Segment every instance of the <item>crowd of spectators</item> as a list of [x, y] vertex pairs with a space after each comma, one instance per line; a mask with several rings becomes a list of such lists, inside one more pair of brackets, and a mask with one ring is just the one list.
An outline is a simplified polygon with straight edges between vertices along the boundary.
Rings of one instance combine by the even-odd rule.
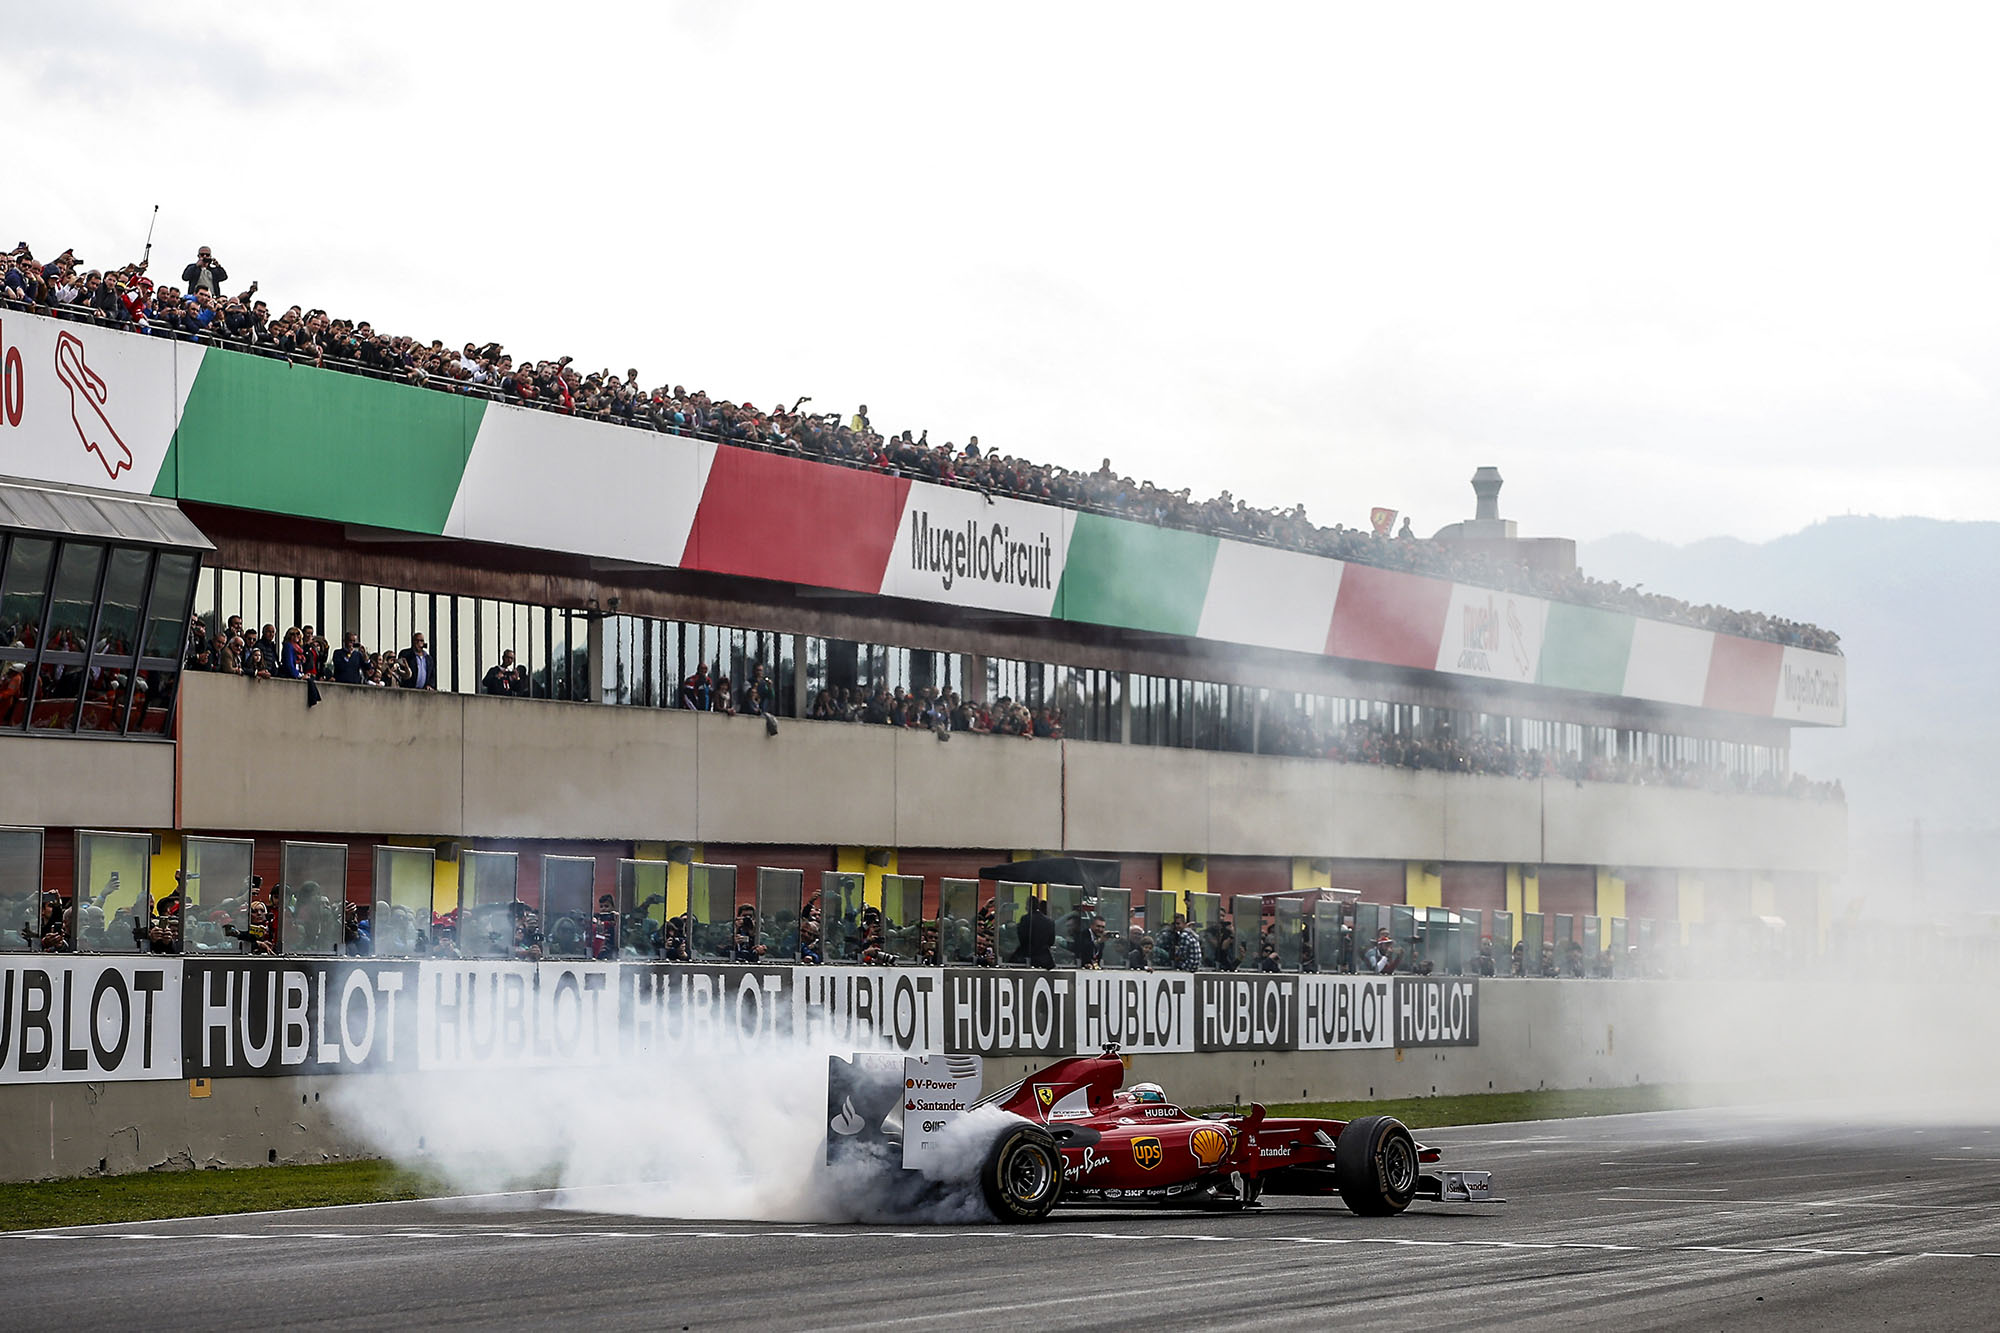
[[[274, 624], [265, 624], [260, 631], [246, 627], [240, 615], [232, 615], [213, 631], [201, 615], [191, 618], [184, 670], [239, 675], [254, 679], [289, 679], [384, 688], [438, 688], [435, 655], [428, 650], [424, 634], [414, 634], [408, 648], [370, 652], [352, 630], [343, 635], [342, 647], [335, 649], [310, 625], [289, 627], [280, 638]], [[497, 666], [488, 672], [483, 692], [501, 694], [526, 693], [526, 669], [513, 669], [511, 650], [502, 656], [507, 670]]]
[[1445, 772], [1687, 788], [1734, 794], [1745, 793], [1845, 801], [1840, 781], [1816, 782], [1796, 773], [1748, 772], [1718, 764], [1555, 751], [1521, 746], [1491, 735], [1442, 733], [1424, 737], [1395, 734], [1376, 721], [1358, 721], [1324, 729], [1302, 714], [1292, 714], [1260, 738], [1260, 750], [1267, 753]]
[[995, 494], [1114, 514], [1148, 523], [1218, 534], [1336, 558], [1625, 612], [1707, 629], [1825, 651], [1838, 651], [1838, 635], [1818, 627], [1759, 612], [1701, 605], [1574, 572], [1541, 571], [1451, 543], [1418, 539], [1407, 521], [1396, 535], [1310, 521], [1303, 504], [1274, 509], [1255, 507], [1225, 491], [1211, 499], [1119, 474], [1108, 459], [1089, 472], [1008, 456], [977, 441], [931, 443], [927, 432], [879, 430], [864, 405], [853, 414], [805, 412], [809, 396], [761, 407], [664, 382], [646, 388], [637, 368], [583, 372], [569, 356], [519, 359], [498, 343], [429, 341], [296, 304], [276, 313], [253, 282], [229, 296], [227, 268], [204, 245], [176, 283], [155, 281], [142, 263], [102, 269], [90, 267], [71, 250], [40, 263], [24, 241], [8, 255], [0, 280], [0, 301], [168, 336], [196, 338], [317, 366], [354, 371], [649, 429], [798, 455]]
[[1242, 910], [1197, 921], [1178, 913], [1156, 931], [1137, 914], [1090, 897], [1053, 918], [1044, 904], [994, 896], [926, 918], [894, 921], [879, 906], [806, 895], [797, 908], [767, 916], [747, 902], [711, 921], [664, 915], [661, 893], [636, 901], [606, 891], [563, 907], [509, 900], [427, 914], [402, 905], [359, 903], [310, 881], [268, 889], [257, 875], [204, 896], [196, 893], [197, 876], [176, 872], [173, 890], [152, 903], [112, 871], [95, 892], [24, 891], [0, 895], [1, 949], [73, 953], [271, 956], [289, 955], [460, 959], [642, 961], [1075, 968], [1090, 970], [1431, 974], [1565, 978], [1649, 977], [1703, 974], [1702, 956], [1721, 952], [1769, 965], [1790, 942], [1767, 922], [1748, 923], [1692, 953], [1672, 941], [1619, 949], [1590, 937], [1496, 946], [1493, 938], [1419, 922], [1407, 938], [1393, 938], [1387, 926], [1362, 931], [1358, 903], [1341, 905], [1337, 939], [1318, 940], [1316, 915], [1274, 919]]
[[964, 699], [955, 691], [924, 687], [912, 690], [879, 686], [870, 691], [829, 687], [816, 694], [809, 715], [812, 719], [885, 725], [929, 730], [942, 736], [960, 732], [1061, 740], [1065, 735], [1060, 711], [1047, 704], [1033, 708], [1006, 695], [991, 703]]

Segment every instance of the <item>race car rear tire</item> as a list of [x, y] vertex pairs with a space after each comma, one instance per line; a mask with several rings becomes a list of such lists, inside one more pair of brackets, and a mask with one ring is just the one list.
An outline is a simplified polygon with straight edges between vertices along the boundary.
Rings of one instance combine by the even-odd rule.
[[1419, 1174], [1416, 1144], [1408, 1129], [1393, 1117], [1377, 1116], [1358, 1119], [1347, 1124], [1336, 1140], [1334, 1174], [1339, 1194], [1353, 1213], [1362, 1216], [1391, 1216], [1404, 1211], [1415, 1196]]
[[1046, 1218], [1059, 1199], [1062, 1190], [1064, 1159], [1053, 1138], [1042, 1127], [1023, 1123], [1004, 1132], [989, 1151], [979, 1177], [984, 1200], [997, 1219], [1005, 1223], [1035, 1222]]

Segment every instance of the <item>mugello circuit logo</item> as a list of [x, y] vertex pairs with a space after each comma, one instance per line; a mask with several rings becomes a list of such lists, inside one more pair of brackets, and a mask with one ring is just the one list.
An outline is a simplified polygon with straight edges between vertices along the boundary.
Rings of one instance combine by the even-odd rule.
[[[133, 466], [133, 456], [107, 412], [110, 394], [103, 378], [88, 365], [83, 341], [72, 332], [64, 331], [57, 334], [53, 360], [56, 377], [69, 389], [71, 420], [84, 449], [96, 456], [111, 481]], [[0, 328], [0, 379], [0, 425], [19, 427], [25, 408], [25, 373], [20, 349], [5, 344], [4, 328]]]
[[1158, 1137], [1148, 1136], [1135, 1138], [1131, 1142], [1133, 1157], [1138, 1166], [1146, 1170], [1156, 1169], [1163, 1160], [1164, 1155], [1161, 1141]]
[[114, 480], [132, 465], [132, 455], [107, 415], [108, 390], [102, 378], [87, 365], [82, 340], [67, 331], [58, 334], [54, 358], [56, 375], [69, 388], [72, 420], [85, 449], [97, 455], [109, 478]]

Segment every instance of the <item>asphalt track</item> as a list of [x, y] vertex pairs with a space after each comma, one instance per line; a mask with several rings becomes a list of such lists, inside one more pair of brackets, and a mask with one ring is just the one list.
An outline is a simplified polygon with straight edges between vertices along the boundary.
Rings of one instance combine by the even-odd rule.
[[2000, 1301], [2000, 1125], [1839, 1128], [1767, 1113], [1670, 1113], [1439, 1130], [1421, 1136], [1448, 1149], [1447, 1161], [1492, 1168], [1510, 1204], [1482, 1209], [1420, 1205], [1394, 1220], [1353, 1218], [1336, 1201], [1278, 1200], [1245, 1216], [1065, 1210], [1039, 1228], [909, 1228], [674, 1222], [548, 1209], [532, 1196], [392, 1204], [0, 1235], [9, 1327], [491, 1326], [813, 1329], [1408, 1327], [1798, 1328], [1993, 1327]]

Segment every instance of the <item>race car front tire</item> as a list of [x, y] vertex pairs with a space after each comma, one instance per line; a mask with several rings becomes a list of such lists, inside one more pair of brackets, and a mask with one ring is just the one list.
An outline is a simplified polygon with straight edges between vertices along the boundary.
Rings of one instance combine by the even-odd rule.
[[1362, 1216], [1391, 1216], [1404, 1211], [1415, 1196], [1419, 1175], [1417, 1147], [1407, 1128], [1393, 1117], [1377, 1116], [1360, 1118], [1347, 1124], [1335, 1142], [1334, 1178], [1341, 1197], [1353, 1213]]
[[989, 1150], [979, 1176], [983, 1198], [996, 1218], [1005, 1223], [1035, 1222], [1046, 1218], [1061, 1197], [1064, 1160], [1053, 1138], [1042, 1127], [1023, 1123], [1004, 1132]]

